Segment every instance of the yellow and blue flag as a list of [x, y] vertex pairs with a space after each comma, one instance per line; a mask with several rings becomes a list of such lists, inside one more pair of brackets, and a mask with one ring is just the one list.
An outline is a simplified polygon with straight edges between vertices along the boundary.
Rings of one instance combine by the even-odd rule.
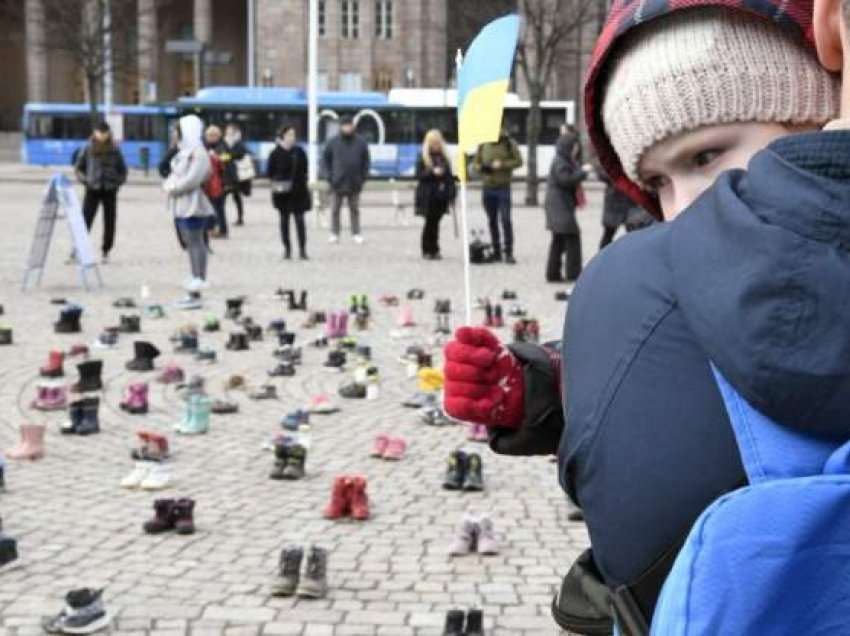
[[505, 97], [508, 90], [513, 61], [518, 41], [520, 23], [518, 15], [509, 15], [492, 21], [484, 27], [469, 47], [458, 74], [458, 92], [457, 96], [459, 152], [458, 174], [461, 181], [466, 182], [466, 155], [474, 152], [478, 144], [497, 141], [499, 137]]

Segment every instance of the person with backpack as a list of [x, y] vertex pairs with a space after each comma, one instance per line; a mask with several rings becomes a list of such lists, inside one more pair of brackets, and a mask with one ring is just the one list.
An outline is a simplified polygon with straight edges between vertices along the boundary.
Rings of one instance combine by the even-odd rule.
[[[546, 281], [551, 283], [574, 282], [581, 273], [582, 265], [581, 234], [575, 215], [580, 196], [580, 185], [587, 177], [587, 173], [577, 163], [577, 153], [580, 145], [577, 135], [567, 132], [558, 139], [548, 178], [544, 203], [547, 229], [552, 233], [545, 275]], [[566, 279], [564, 275], [564, 257], [566, 253]]]
[[177, 139], [177, 151], [170, 163], [168, 174], [163, 183], [163, 188], [168, 197], [168, 207], [174, 218], [181, 240], [189, 256], [191, 277], [185, 285], [189, 291], [195, 293], [208, 286], [207, 277], [207, 266], [208, 248], [204, 240], [209, 223], [214, 217], [215, 211], [204, 190], [212, 172], [210, 155], [204, 146], [203, 123], [196, 115], [188, 115], [180, 118], [176, 131]]
[[450, 204], [455, 200], [456, 186], [442, 133], [437, 129], [431, 129], [425, 135], [416, 168], [417, 185], [415, 193], [415, 214], [425, 217], [421, 238], [422, 257], [426, 260], [441, 260], [439, 240], [440, 221], [447, 212]]
[[294, 126], [288, 125], [280, 128], [277, 135], [275, 149], [270, 153], [267, 163], [267, 175], [270, 181], [273, 205], [279, 212], [281, 240], [284, 248], [283, 258], [287, 260], [291, 259], [290, 218], [294, 220], [297, 236], [300, 260], [308, 260], [306, 248], [306, 228], [304, 214], [312, 208], [312, 199], [308, 184], [308, 159], [306, 153], [297, 143], [297, 134]]
[[225, 182], [225, 175], [228, 170], [227, 166], [231, 163], [228, 149], [222, 138], [222, 132], [218, 126], [209, 125], [204, 132], [204, 141], [209, 154], [212, 172], [209, 179], [204, 186], [205, 192], [215, 212], [216, 222], [216, 228], [210, 235], [211, 237], [227, 239], [229, 235], [228, 225], [225, 210], [225, 199], [226, 195]]
[[117, 205], [117, 195], [120, 188], [125, 182], [127, 177], [127, 168], [120, 149], [113, 139], [110, 127], [106, 122], [102, 121], [97, 124], [90, 140], [78, 154], [74, 165], [77, 178], [86, 187], [82, 210], [87, 229], [90, 231], [99, 206], [103, 206], [104, 229], [102, 243], [102, 263], [108, 263], [109, 254], [114, 245], [116, 229]]
[[474, 169], [483, 178], [482, 203], [487, 215], [492, 244], [496, 261], [501, 261], [503, 257], [506, 264], [516, 264], [513, 251], [514, 239], [511, 206], [511, 180], [514, 171], [522, 166], [523, 161], [518, 146], [508, 133], [507, 128], [503, 126], [499, 139], [495, 142], [480, 144], [477, 150], [474, 161]]
[[[495, 451], [519, 455], [558, 453], [561, 485], [584, 512], [592, 544], [592, 567], [580, 568], [582, 575], [595, 571], [619, 611], [630, 604], [646, 621], [652, 616], [660, 589], [694, 521], [718, 497], [747, 484], [748, 480], [712, 364], [755, 406], [787, 426], [835, 436], [850, 417], [844, 323], [829, 306], [842, 296], [842, 259], [829, 257], [846, 221], [831, 178], [845, 174], [835, 160], [837, 146], [792, 133], [816, 129], [837, 115], [840, 90], [837, 77], [818, 64], [811, 39], [812, 2], [799, 0], [784, 5], [779, 20], [774, 6], [756, 9], [725, 1], [643, 6], [640, 15], [628, 1], [614, 4], [588, 73], [586, 115], [591, 139], [604, 169], [640, 205], [669, 221], [630, 235], [607, 247], [588, 265], [571, 298], [561, 346], [513, 349], [508, 357], [499, 341], [476, 331], [460, 333], [446, 350], [446, 409], [451, 415], [488, 424]], [[587, 586], [568, 576], [553, 612], [560, 625], [611, 625], [605, 609], [580, 599]], [[498, 360], [498, 370], [482, 367], [475, 383], [471, 361], [486, 361], [485, 351]], [[459, 380], [464, 382], [489, 399], [473, 401]], [[748, 71], [728, 73], [733, 62]], [[781, 89], [790, 80], [796, 89]]]

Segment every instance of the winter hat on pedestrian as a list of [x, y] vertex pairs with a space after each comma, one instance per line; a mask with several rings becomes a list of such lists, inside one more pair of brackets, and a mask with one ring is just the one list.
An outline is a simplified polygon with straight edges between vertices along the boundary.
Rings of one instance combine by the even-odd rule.
[[767, 0], [763, 3], [745, 3], [741, 0], [646, 0], [638, 4], [630, 0], [616, 0], [594, 51], [585, 88], [585, 113], [588, 130], [601, 164], [617, 187], [660, 219], [661, 214], [656, 198], [638, 184], [638, 166], [643, 153], [656, 143], [675, 134], [711, 125], [753, 121], [792, 124], [823, 124], [838, 113], [839, 79], [818, 65], [814, 52], [812, 29], [812, 0]]

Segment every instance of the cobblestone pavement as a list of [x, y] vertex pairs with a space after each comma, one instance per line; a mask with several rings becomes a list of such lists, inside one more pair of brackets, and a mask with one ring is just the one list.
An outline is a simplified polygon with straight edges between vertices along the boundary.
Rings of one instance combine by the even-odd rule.
[[[153, 300], [169, 304], [178, 298], [189, 264], [177, 246], [160, 190], [137, 180], [120, 194], [117, 244], [111, 262], [102, 269], [105, 289], [87, 294], [78, 286], [74, 269], [62, 263], [69, 250], [68, 231], [60, 221], [42, 287], [24, 294], [19, 287], [47, 171], [30, 171], [28, 183], [0, 179], [5, 232], [0, 233], [0, 300], [7, 314], [0, 319], [14, 328], [15, 346], [0, 348], [0, 448], [15, 443], [20, 423], [47, 422], [47, 456], [39, 462], [7, 463], [8, 492], [0, 496], [4, 529], [19, 540], [20, 562], [0, 572], [0, 636], [39, 635], [41, 618], [59, 611], [64, 593], [74, 586], [106, 586], [106, 602], [115, 618], [111, 633], [129, 636], [324, 634], [398, 636], [440, 634], [446, 609], [483, 607], [489, 635], [558, 634], [548, 609], [560, 577], [588, 540], [583, 525], [567, 522], [567, 505], [557, 482], [555, 465], [544, 459], [511, 459], [493, 455], [483, 446], [486, 492], [461, 494], [440, 489], [448, 453], [465, 443], [462, 427], [427, 428], [399, 402], [416, 388], [395, 359], [409, 342], [390, 339], [396, 311], [379, 306], [377, 297], [421, 286], [428, 295], [413, 306], [423, 338], [430, 332], [434, 297], [451, 297], [456, 325], [462, 318], [460, 242], [452, 236], [451, 219], [443, 220], [443, 262], [422, 262], [419, 257], [419, 222], [396, 218], [389, 193], [365, 193], [363, 205], [365, 244], [331, 246], [309, 217], [311, 262], [281, 262], [276, 216], [262, 187], [247, 202], [247, 226], [231, 228], [232, 239], [214, 244], [206, 311], [190, 313], [169, 309], [167, 320], [142, 320], [142, 335], [165, 351], [158, 364], [173, 360], [204, 375], [212, 397], [224, 395], [223, 381], [230, 373], [241, 373], [256, 384], [266, 379], [273, 342], [254, 343], [249, 353], [224, 350], [229, 322], [218, 334], [204, 334], [201, 343], [219, 350], [219, 364], [201, 367], [172, 353], [167, 338], [179, 325], [223, 312], [225, 296], [247, 295], [246, 313], [262, 324], [282, 316], [299, 325], [302, 314], [287, 314], [272, 293], [279, 285], [309, 289], [312, 309], [342, 308], [352, 291], [370, 294], [375, 321], [361, 339], [372, 346], [383, 377], [381, 398], [374, 402], [345, 401], [341, 414], [315, 419], [307, 479], [295, 483], [268, 480], [273, 457], [260, 447], [278, 428], [279, 417], [317, 392], [335, 392], [342, 378], [321, 368], [325, 353], [305, 347], [305, 362], [297, 377], [274, 381], [281, 395], [278, 401], [251, 402], [240, 391], [228, 394], [241, 406], [238, 415], [214, 416], [208, 435], [187, 439], [170, 436], [171, 427], [183, 414], [175, 389], [152, 383], [152, 409], [148, 416], [130, 416], [117, 408], [125, 385], [139, 376], [124, 370], [134, 336], [123, 336], [117, 349], [95, 354], [105, 361], [100, 435], [89, 438], [59, 436], [63, 413], [41, 414], [28, 408], [48, 350], [92, 341], [103, 326], [117, 323], [120, 311], [110, 305], [117, 296], [138, 295], [141, 283], [149, 284]], [[495, 296], [510, 287], [539, 319], [546, 338], [559, 336], [565, 307], [553, 299], [554, 286], [542, 283], [547, 238], [541, 209], [514, 208], [519, 266], [485, 266], [472, 270], [475, 296]], [[133, 467], [128, 452], [140, 427], [168, 432], [174, 449], [172, 467], [176, 482], [164, 495], [194, 497], [198, 532], [192, 536], [144, 536], [140, 525], [151, 515], [154, 494], [120, 489], [119, 480]], [[317, 543], [329, 550], [329, 595], [317, 601], [270, 598], [280, 547], [292, 541]], [[368, 476], [373, 518], [363, 523], [326, 521], [320, 516], [335, 474], [360, 473]], [[503, 546], [500, 556], [449, 558], [446, 550], [466, 510], [491, 513]], [[51, 330], [59, 310], [48, 301], [58, 295], [84, 304], [83, 334], [61, 336]], [[408, 457], [397, 464], [369, 458], [371, 441], [379, 431], [402, 435], [409, 441]], [[586, 255], [591, 256], [599, 239], [600, 193], [593, 190], [590, 209], [581, 213]], [[477, 191], [470, 193], [472, 227], [485, 227]], [[66, 363], [66, 380], [75, 380], [75, 366]], [[302, 345], [311, 333], [299, 330]]]

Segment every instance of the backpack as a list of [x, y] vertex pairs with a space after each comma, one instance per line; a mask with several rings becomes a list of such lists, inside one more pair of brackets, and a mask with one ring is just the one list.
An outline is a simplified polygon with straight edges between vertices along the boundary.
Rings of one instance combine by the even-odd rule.
[[850, 441], [822, 439], [774, 422], [750, 406], [714, 367], [714, 374], [732, 424], [749, 485], [718, 498], [696, 521], [664, 584], [650, 627], [652, 636], [741, 635], [850, 635]]
[[224, 192], [223, 175], [223, 163], [214, 152], [210, 152], [209, 155], [211, 166], [210, 174], [203, 186], [203, 189], [208, 198], [213, 199], [223, 196]]

